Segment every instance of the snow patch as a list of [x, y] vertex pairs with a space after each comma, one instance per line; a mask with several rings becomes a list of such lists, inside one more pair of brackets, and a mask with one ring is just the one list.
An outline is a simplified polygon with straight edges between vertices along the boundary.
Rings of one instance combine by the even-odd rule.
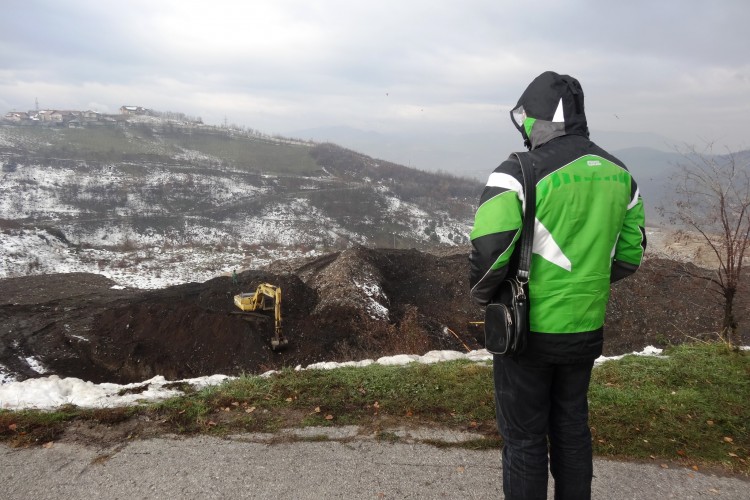
[[368, 299], [366, 309], [372, 318], [378, 320], [388, 320], [389, 314], [389, 310], [380, 301], [388, 302], [387, 296], [385, 294], [379, 284], [373, 281], [366, 281], [361, 283], [356, 280], [353, 280], [355, 286], [364, 292]]
[[642, 351], [638, 352], [634, 352], [627, 354], [620, 355], [607, 357], [605, 356], [601, 356], [595, 360], [595, 365], [597, 365], [607, 361], [623, 359], [622, 358], [629, 355], [644, 356], [648, 356], [662, 358], [666, 358], [666, 356], [662, 356], [663, 349], [648, 345]]
[[[55, 375], [49, 377], [32, 379], [0, 385], [0, 408], [7, 409], [33, 408], [40, 409], [51, 409], [68, 404], [90, 408], [116, 407], [132, 405], [144, 401], [155, 401], [181, 395], [181, 391], [165, 387], [172, 383], [160, 375], [143, 382], [123, 385], [109, 383], [95, 384], [75, 378], [61, 378]], [[194, 379], [185, 379], [176, 382], [187, 383], [198, 389], [211, 385], [217, 385], [230, 378], [222, 374]], [[137, 389], [138, 393], [122, 394]]]
[[4, 365], [0, 365], [0, 386], [16, 381], [16, 379]]
[[33, 357], [27, 357], [23, 359], [33, 371], [40, 374], [44, 374], [48, 371], [37, 358]]

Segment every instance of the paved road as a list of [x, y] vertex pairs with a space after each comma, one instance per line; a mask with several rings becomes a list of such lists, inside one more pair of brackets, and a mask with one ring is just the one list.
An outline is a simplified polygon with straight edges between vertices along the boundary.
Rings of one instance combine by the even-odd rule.
[[[361, 437], [353, 438], [344, 429], [338, 439], [316, 440], [311, 434], [305, 440], [272, 444], [264, 436], [242, 435], [224, 439], [202, 436], [191, 438], [166, 437], [128, 442], [115, 447], [100, 449], [56, 442], [47, 448], [12, 449], [0, 444], [0, 497], [7, 499], [220, 499], [246, 498], [269, 499], [439, 499], [501, 498], [501, 472], [498, 450], [472, 451], [460, 448], [440, 448], [410, 439], [386, 442]], [[605, 499], [750, 499], [750, 482], [737, 478], [718, 477], [674, 466], [666, 469], [657, 464], [640, 464], [595, 460], [594, 498]]]

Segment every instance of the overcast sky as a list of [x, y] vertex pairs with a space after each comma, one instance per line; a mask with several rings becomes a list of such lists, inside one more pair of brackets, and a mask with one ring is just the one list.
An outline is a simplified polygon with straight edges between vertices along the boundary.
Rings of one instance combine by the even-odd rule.
[[235, 123], [270, 133], [283, 133], [315, 127], [344, 126], [387, 133], [435, 132], [516, 134], [507, 113], [533, 77], [548, 69], [578, 77], [584, 87], [590, 130], [655, 133], [681, 143], [712, 141], [735, 150], [750, 148], [748, 118], [750, 114], [750, 0], [618, 0], [538, 0], [531, 2], [496, 0], [381, 0], [364, 2], [352, 0], [210, 0], [3, 0], [0, 36], [0, 111], [33, 109], [37, 98], [40, 108], [81, 109], [116, 112], [121, 105], [133, 105], [200, 116], [208, 124]]

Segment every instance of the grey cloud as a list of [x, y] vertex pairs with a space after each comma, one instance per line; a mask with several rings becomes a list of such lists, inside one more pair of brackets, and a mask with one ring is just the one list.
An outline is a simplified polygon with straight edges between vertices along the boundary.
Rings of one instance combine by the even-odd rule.
[[[715, 133], [719, 124], [740, 123], [746, 113], [738, 103], [746, 100], [749, 69], [744, 52], [750, 41], [743, 25], [750, 14], [746, 0], [707, 1], [607, 2], [588, 0], [519, 2], [491, 0], [452, 2], [385, 0], [377, 2], [278, 0], [274, 2], [198, 2], [182, 1], [10, 0], [3, 6], [8, 18], [0, 37], [0, 93], [6, 103], [31, 102], [40, 90], [60, 89], [60, 95], [45, 95], [45, 102], [67, 99], [85, 103], [95, 101], [116, 110], [123, 100], [143, 99], [148, 107], [172, 109], [221, 121], [226, 113], [231, 121], [274, 132], [323, 125], [344, 125], [392, 131], [415, 129], [459, 134], [483, 129], [504, 130], [505, 112], [532, 78], [548, 68], [572, 74], [582, 81], [596, 128], [637, 132], [668, 130], [679, 136]], [[710, 117], [709, 109], [719, 102], [727, 115]]]

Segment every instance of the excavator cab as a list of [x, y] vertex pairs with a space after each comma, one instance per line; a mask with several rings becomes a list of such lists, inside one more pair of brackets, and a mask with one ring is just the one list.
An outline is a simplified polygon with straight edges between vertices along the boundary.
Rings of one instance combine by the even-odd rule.
[[257, 288], [255, 292], [249, 293], [242, 293], [234, 296], [234, 303], [242, 312], [241, 314], [252, 316], [260, 315], [266, 317], [260, 311], [274, 311], [274, 334], [271, 341], [271, 346], [274, 351], [282, 348], [288, 345], [288, 340], [283, 336], [282, 329], [281, 304], [281, 288], [268, 283], [262, 283]]

